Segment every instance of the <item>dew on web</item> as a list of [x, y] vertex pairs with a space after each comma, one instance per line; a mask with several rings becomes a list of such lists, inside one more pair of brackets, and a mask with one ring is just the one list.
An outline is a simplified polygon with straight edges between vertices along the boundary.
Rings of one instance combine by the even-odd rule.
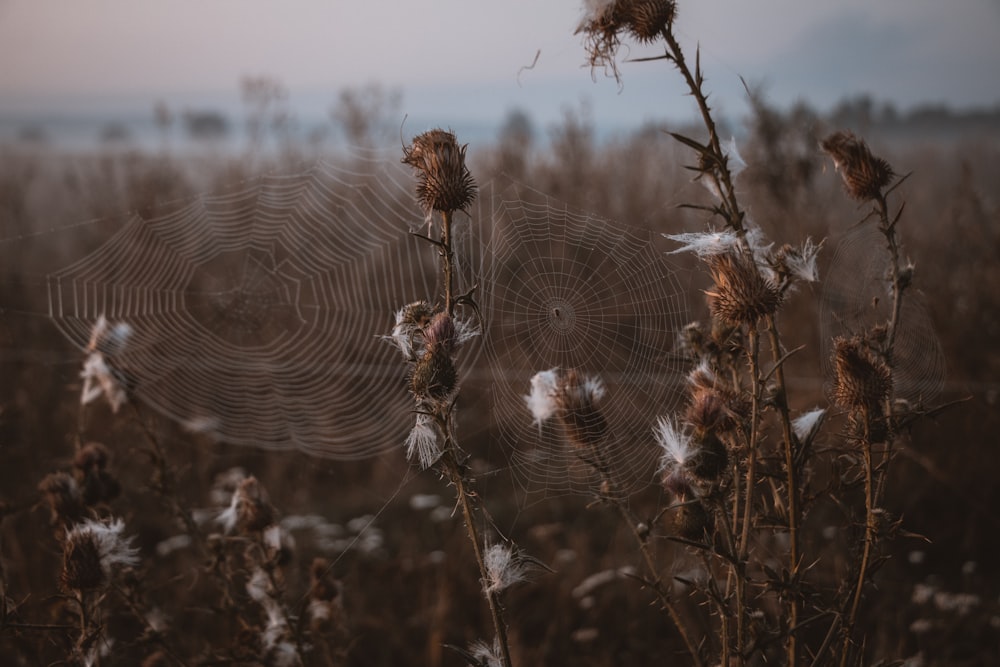
[[[820, 320], [824, 377], [828, 383], [832, 377], [833, 341], [837, 336], [858, 334], [890, 321], [892, 308], [892, 285], [889, 253], [885, 238], [874, 223], [866, 222], [855, 226], [835, 240], [836, 250], [823, 282]], [[945, 382], [945, 360], [943, 351], [921, 292], [914, 285], [904, 292], [893, 356], [893, 397], [904, 399], [915, 405], [928, 405], [940, 392]]]

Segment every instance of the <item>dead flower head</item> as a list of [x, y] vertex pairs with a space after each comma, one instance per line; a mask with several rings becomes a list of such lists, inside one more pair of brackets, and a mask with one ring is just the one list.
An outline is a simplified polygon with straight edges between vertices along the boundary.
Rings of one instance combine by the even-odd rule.
[[873, 155], [867, 144], [849, 131], [839, 131], [829, 136], [821, 142], [822, 149], [832, 157], [836, 168], [840, 171], [847, 191], [851, 197], [859, 201], [868, 201], [881, 196], [882, 191], [896, 176], [888, 161]]
[[137, 549], [131, 546], [131, 538], [123, 538], [124, 522], [120, 519], [115, 519], [107, 523], [87, 519], [67, 531], [63, 553], [63, 568], [61, 574], [61, 582], [67, 590], [81, 591], [102, 588], [110, 582], [112, 576], [119, 568], [135, 566], [138, 562]]
[[235, 529], [239, 529], [243, 533], [259, 533], [275, 522], [275, 510], [270, 504], [265, 490], [258, 480], [252, 475], [241, 480], [232, 494], [229, 506], [217, 516], [217, 521], [222, 524], [227, 533], [231, 533]]
[[466, 210], [476, 196], [476, 184], [465, 163], [466, 145], [459, 145], [454, 133], [435, 128], [414, 138], [411, 146], [405, 148], [402, 162], [411, 166], [417, 171], [418, 181], [416, 192], [418, 201], [428, 213], [433, 210], [444, 211]]
[[676, 2], [669, 0], [587, 0], [583, 19], [576, 32], [585, 35], [585, 46], [591, 67], [607, 67], [617, 76], [617, 70], [614, 60], [620, 41], [620, 35], [624, 33], [643, 43], [652, 42], [661, 36], [672, 24], [676, 16]]
[[892, 374], [890, 368], [862, 337], [854, 336], [850, 338], [838, 337], [834, 342], [834, 376], [833, 397], [838, 406], [849, 410], [860, 409], [879, 410], [882, 403], [890, 396], [892, 388]]
[[736, 254], [727, 253], [710, 257], [707, 261], [715, 284], [714, 291], [706, 292], [712, 314], [723, 323], [736, 326], [741, 324], [754, 325], [758, 320], [775, 312], [781, 301], [781, 293], [777, 286], [763, 276], [751, 260]]

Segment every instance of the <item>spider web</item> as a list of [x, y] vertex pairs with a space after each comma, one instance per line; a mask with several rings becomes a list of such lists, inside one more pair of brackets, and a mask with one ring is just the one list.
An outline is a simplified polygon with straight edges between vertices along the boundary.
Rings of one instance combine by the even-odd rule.
[[605, 454], [617, 483], [625, 492], [650, 479], [658, 456], [649, 433], [655, 416], [671, 409], [678, 400], [677, 382], [683, 375], [682, 361], [671, 354], [678, 330], [687, 322], [685, 301], [678, 279], [649, 233], [568, 209], [565, 205], [523, 187], [500, 194], [495, 203], [486, 269], [490, 297], [486, 351], [493, 375], [493, 416], [515, 477], [527, 491], [547, 494], [593, 493], [597, 485], [590, 469], [566, 443], [558, 425], [534, 425], [524, 400], [534, 373], [553, 368], [574, 369], [601, 379], [607, 390], [600, 407], [612, 431]]
[[[437, 251], [407, 231], [425, 234], [427, 221], [415, 203], [413, 174], [393, 154], [372, 151], [288, 175], [262, 177], [227, 190], [160, 207], [161, 215], [79, 223], [88, 239], [71, 261], [62, 258], [33, 285], [33, 303], [77, 349], [86, 349], [98, 318], [127, 323], [133, 334], [111, 361], [139, 401], [191, 430], [228, 443], [274, 450], [297, 450], [338, 461], [365, 458], [401, 448], [414, 418], [399, 350], [378, 338], [391, 332], [395, 311], [412, 300], [440, 301]], [[657, 457], [650, 432], [654, 418], [676, 406], [683, 363], [672, 355], [676, 332], [688, 321], [681, 286], [654, 234], [581, 213], [526, 187], [482, 183], [471, 215], [456, 218], [457, 294], [475, 287], [487, 327], [460, 352], [462, 442], [472, 447], [487, 432], [502, 452], [512, 477], [527, 490], [549, 494], [594, 491], [594, 480], [554, 425], [537, 428], [524, 401], [533, 374], [555, 367], [572, 368], [600, 378], [608, 389], [601, 408], [613, 430], [607, 457], [623, 490], [650, 480]], [[70, 245], [46, 232], [41, 246]]]
[[[296, 449], [337, 460], [368, 457], [401, 445], [412, 419], [399, 352], [376, 338], [391, 329], [394, 311], [410, 300], [437, 300], [438, 268], [427, 244], [406, 232], [424, 224], [413, 200], [411, 175], [396, 161], [377, 154], [359, 154], [344, 165], [320, 164], [300, 174], [266, 177], [232, 192], [200, 197], [168, 215], [145, 221], [136, 215], [94, 253], [47, 277], [49, 312], [58, 327], [76, 346], [85, 347], [97, 317], [129, 323], [134, 333], [113, 364], [131, 382], [134, 395], [169, 418], [226, 442], [272, 449]], [[473, 235], [460, 236], [458, 254], [463, 257]]]
[[[824, 376], [829, 380], [832, 376], [833, 341], [836, 336], [861, 333], [876, 325], [891, 321], [892, 293], [890, 258], [885, 238], [874, 224], [866, 223], [855, 226], [841, 237], [824, 281], [821, 312]], [[893, 353], [893, 395], [918, 405], [928, 403], [940, 393], [945, 381], [945, 357], [921, 292], [911, 286], [904, 294]]]

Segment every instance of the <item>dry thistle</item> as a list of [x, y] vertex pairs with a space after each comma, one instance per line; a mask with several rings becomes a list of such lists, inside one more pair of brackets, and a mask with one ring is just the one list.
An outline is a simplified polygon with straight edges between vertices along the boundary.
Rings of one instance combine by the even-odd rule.
[[275, 522], [275, 510], [269, 503], [266, 492], [254, 475], [241, 480], [232, 495], [230, 505], [217, 517], [217, 521], [222, 524], [227, 534], [237, 528], [243, 533], [254, 533], [261, 532]]
[[710, 309], [714, 317], [724, 323], [736, 326], [743, 324], [753, 326], [762, 318], [775, 312], [781, 301], [781, 294], [777, 286], [763, 276], [751, 260], [735, 254], [721, 254], [707, 259], [715, 286], [714, 291], [707, 292]]
[[87, 510], [82, 497], [82, 493], [76, 479], [65, 472], [49, 473], [39, 484], [38, 487], [50, 509], [52, 525], [62, 524], [67, 526], [77, 522], [86, 515]]
[[416, 399], [421, 400], [427, 400], [440, 403], [446, 402], [456, 389], [458, 382], [458, 374], [447, 345], [428, 346], [418, 361], [414, 364], [410, 379], [410, 389]]
[[118, 480], [106, 469], [110, 458], [110, 453], [104, 445], [91, 441], [78, 450], [73, 460], [74, 475], [82, 491], [82, 501], [89, 506], [110, 501], [117, 497], [122, 489]]
[[833, 396], [837, 405], [847, 410], [864, 409], [881, 410], [881, 404], [891, 395], [892, 385], [892, 373], [890, 368], [880, 356], [858, 335], [850, 338], [838, 337], [834, 342], [834, 377]]
[[604, 394], [604, 388], [600, 381], [595, 378], [581, 376], [575, 369], [569, 369], [562, 373], [554, 396], [557, 417], [563, 428], [567, 440], [575, 447], [586, 450], [599, 448], [607, 432], [608, 425], [597, 404]]
[[82, 591], [104, 588], [110, 581], [114, 573], [121, 567], [134, 567], [138, 562], [137, 549], [131, 546], [131, 538], [123, 538], [121, 534], [125, 526], [121, 519], [115, 519], [107, 523], [90, 520], [85, 520], [67, 531], [63, 553], [63, 566], [60, 581], [67, 590]]
[[416, 191], [418, 201], [427, 212], [465, 210], [474, 200], [476, 192], [475, 182], [465, 163], [466, 145], [459, 145], [454, 133], [435, 128], [414, 138], [411, 146], [405, 148], [402, 162], [415, 168], [418, 173], [418, 183]]
[[591, 67], [607, 67], [617, 75], [614, 58], [620, 43], [620, 34], [624, 32], [645, 43], [653, 41], [672, 25], [676, 15], [676, 3], [669, 0], [589, 0], [583, 20], [575, 32], [585, 35], [584, 47], [588, 54]]
[[881, 196], [882, 191], [896, 175], [887, 161], [873, 155], [867, 144], [849, 131], [838, 131], [822, 141], [820, 147], [834, 159], [835, 168], [840, 171], [847, 191], [851, 197], [859, 201], [868, 201]]

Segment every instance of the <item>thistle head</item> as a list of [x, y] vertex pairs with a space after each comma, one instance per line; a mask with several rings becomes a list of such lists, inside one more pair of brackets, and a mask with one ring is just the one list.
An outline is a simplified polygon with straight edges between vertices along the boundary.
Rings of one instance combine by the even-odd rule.
[[607, 423], [599, 408], [599, 403], [606, 391], [598, 378], [584, 375], [574, 369], [565, 370], [556, 368], [538, 373], [531, 379], [531, 393], [524, 398], [535, 419], [535, 423], [539, 425], [552, 418], [557, 419], [571, 445], [578, 448], [593, 448], [599, 446], [608, 431]]
[[265, 490], [255, 476], [249, 476], [240, 481], [232, 495], [229, 507], [220, 514], [217, 519], [223, 526], [227, 533], [237, 529], [244, 533], [260, 533], [275, 522], [275, 510], [270, 504]]
[[411, 166], [417, 171], [418, 183], [416, 191], [418, 201], [425, 211], [451, 211], [467, 209], [476, 196], [476, 185], [465, 163], [467, 145], [459, 145], [454, 133], [439, 129], [435, 129], [416, 136], [410, 146], [405, 148], [402, 162]]
[[64, 472], [50, 473], [40, 482], [38, 487], [50, 509], [52, 524], [70, 525], [80, 520], [87, 512], [79, 485], [74, 477]]
[[676, 3], [671, 0], [588, 0], [583, 19], [576, 32], [585, 35], [585, 47], [592, 67], [609, 67], [617, 75], [614, 58], [620, 43], [620, 35], [624, 33], [643, 43], [653, 42], [671, 27], [676, 16]]
[[123, 567], [132, 567], [138, 564], [137, 549], [131, 546], [131, 538], [123, 538], [124, 524], [121, 519], [115, 519], [109, 522], [86, 520], [74, 526], [67, 531], [63, 552], [63, 566], [60, 579], [66, 590], [81, 591], [100, 589], [106, 587], [117, 570]]
[[604, 388], [599, 379], [581, 374], [574, 369], [569, 369], [562, 372], [555, 396], [556, 414], [570, 444], [581, 449], [596, 448], [601, 444], [608, 430], [608, 425], [598, 406], [600, 400], [604, 395]]
[[890, 367], [870, 346], [861, 336], [854, 336], [849, 338], [841, 337], [835, 338], [833, 356], [834, 374], [833, 397], [837, 405], [847, 410], [866, 409], [880, 410], [881, 404], [890, 396], [892, 389], [892, 373]]
[[777, 286], [762, 275], [753, 261], [740, 254], [727, 253], [710, 257], [708, 263], [714, 283], [714, 290], [708, 292], [710, 310], [715, 318], [725, 324], [736, 326], [743, 324], [752, 326], [763, 317], [773, 314], [781, 303], [781, 293]]
[[422, 355], [413, 366], [410, 377], [410, 391], [418, 401], [445, 402], [451, 397], [458, 385], [458, 373], [450, 352], [445, 345], [428, 346]]
[[851, 197], [859, 201], [868, 201], [881, 196], [883, 190], [889, 185], [896, 175], [888, 161], [873, 155], [867, 144], [849, 131], [838, 131], [821, 141], [821, 148], [832, 157], [836, 169], [841, 173], [846, 190]]

